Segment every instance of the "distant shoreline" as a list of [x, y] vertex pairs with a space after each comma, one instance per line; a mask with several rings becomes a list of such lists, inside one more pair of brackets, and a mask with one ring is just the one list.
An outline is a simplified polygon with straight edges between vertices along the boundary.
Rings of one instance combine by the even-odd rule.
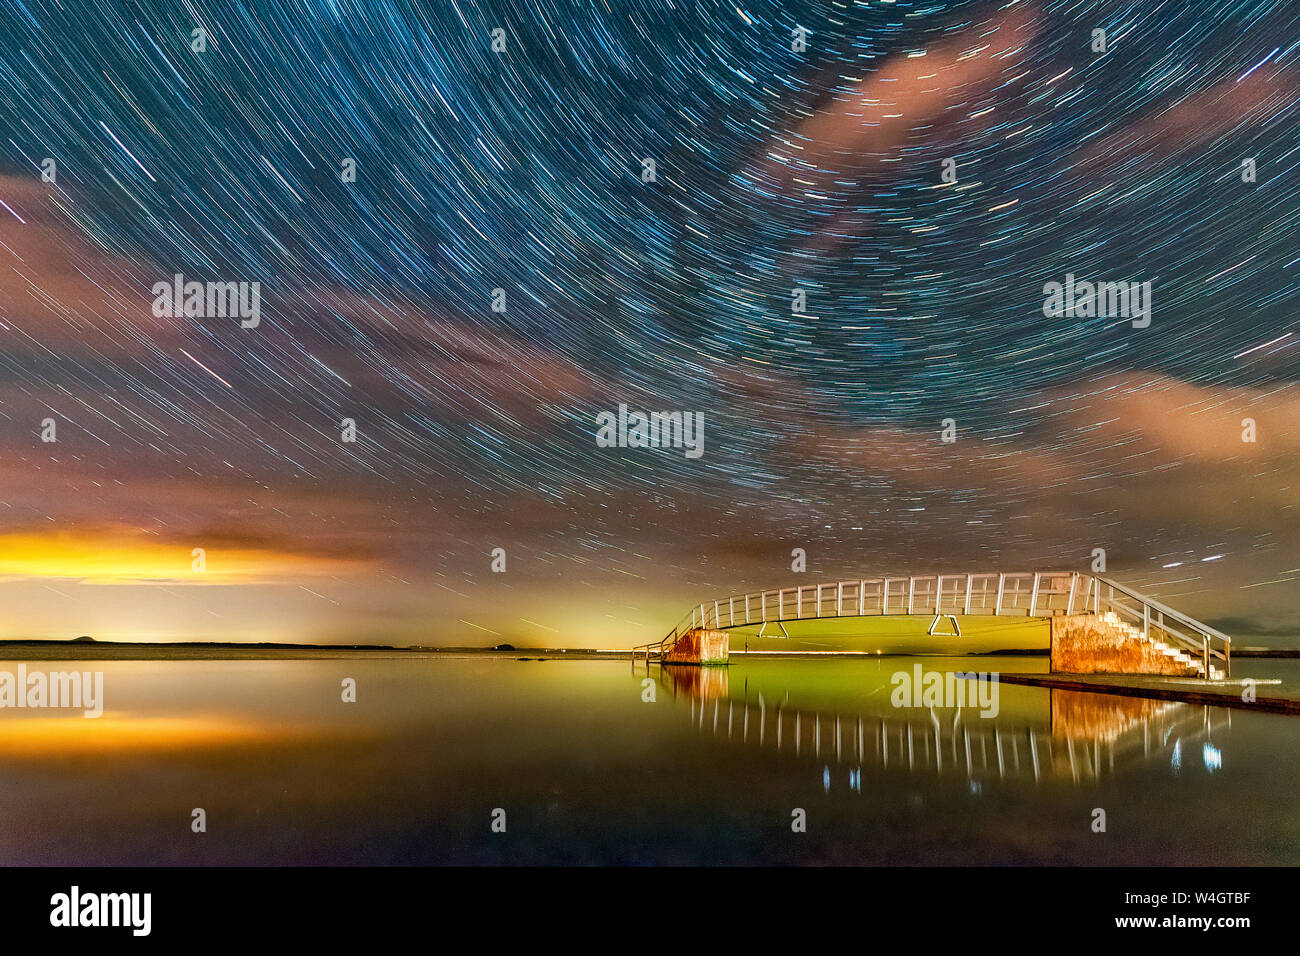
[[[148, 643], [81, 640], [0, 640], [0, 660], [188, 660], [331, 659], [358, 655], [392, 657], [482, 656], [522, 660], [632, 660], [632, 650], [612, 649], [514, 647], [448, 647], [372, 645], [323, 645], [287, 643], [187, 642]], [[924, 652], [749, 650], [731, 650], [732, 657], [779, 658], [975, 657], [1047, 657], [1047, 647], [970, 652], [948, 650]], [[1300, 658], [1300, 649], [1241, 648], [1233, 651], [1234, 658]]]
[[[633, 660], [631, 649], [549, 648], [525, 647], [500, 648], [464, 647], [402, 647], [378, 645], [243, 644], [226, 642], [145, 643], [49, 641], [0, 641], [0, 660], [290, 660], [331, 659], [362, 656], [377, 658], [455, 657], [474, 656], [514, 660]], [[842, 658], [988, 656], [1046, 656], [1047, 649], [1003, 650], [968, 655], [950, 652], [882, 653], [871, 651], [754, 651], [734, 650], [730, 653], [736, 657], [813, 658]]]

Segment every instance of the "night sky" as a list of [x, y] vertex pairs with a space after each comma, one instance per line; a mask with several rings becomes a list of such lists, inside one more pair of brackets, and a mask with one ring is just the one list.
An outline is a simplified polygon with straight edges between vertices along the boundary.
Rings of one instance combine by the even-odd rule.
[[[1255, 643], [1300, 644], [1300, 410], [1295, 313], [1300, 290], [1300, 7], [1284, 0], [1126, 2], [506, 3], [291, 0], [246, 3], [0, 0], [0, 637], [290, 640], [624, 647], [663, 636], [692, 602], [747, 590], [891, 572], [1089, 569], [1095, 547], [1107, 550], [1108, 572]], [[703, 413], [706, 451], [596, 447], [596, 415], [619, 407]], [[1115, 316], [1045, 317], [1043, 284], [1067, 277], [1153, 283], [1150, 327]], [[198, 282], [261, 282], [261, 319], [153, 315], [153, 285], [178, 273]], [[790, 573], [794, 547], [808, 551], [808, 575]], [[506, 549], [506, 573], [489, 570], [496, 547]], [[342, 419], [356, 421], [356, 443], [341, 440]]]

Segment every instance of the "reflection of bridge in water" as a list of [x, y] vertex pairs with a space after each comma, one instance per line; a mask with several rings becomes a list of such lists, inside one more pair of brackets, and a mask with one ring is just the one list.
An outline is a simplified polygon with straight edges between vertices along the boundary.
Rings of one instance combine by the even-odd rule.
[[924, 713], [913, 717], [818, 711], [769, 703], [760, 692], [755, 700], [731, 698], [726, 670], [692, 667], [662, 667], [658, 682], [673, 695], [689, 698], [692, 725], [702, 733], [740, 745], [764, 748], [796, 758], [816, 759], [849, 766], [851, 787], [858, 789], [862, 768], [957, 776], [975, 780], [1024, 777], [1067, 780], [1079, 783], [1115, 775], [1127, 767], [1158, 762], [1179, 766], [1199, 748], [1207, 769], [1217, 769], [1219, 753], [1211, 738], [1231, 728], [1231, 711], [1183, 703], [1050, 689], [1049, 729], [1010, 730], [980, 716], [978, 708], [900, 708], [900, 713]]

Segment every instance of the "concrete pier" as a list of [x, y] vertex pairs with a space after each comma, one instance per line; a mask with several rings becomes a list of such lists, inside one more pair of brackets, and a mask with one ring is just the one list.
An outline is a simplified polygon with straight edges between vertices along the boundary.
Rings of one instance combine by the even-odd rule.
[[1107, 674], [1158, 675], [1183, 677], [1198, 676], [1196, 662], [1185, 653], [1180, 652], [1157, 640], [1143, 640], [1138, 630], [1095, 614], [1075, 614], [1050, 618], [1050, 665], [1052, 673], [1069, 674]]
[[670, 664], [716, 665], [728, 665], [729, 637], [727, 631], [701, 628], [696, 627], [688, 631], [680, 637], [664, 655], [663, 662]]
[[1174, 679], [1163, 676], [1144, 675], [1060, 674], [1021, 674], [999, 673], [999, 681], [1004, 684], [1016, 684], [1090, 693], [1108, 694], [1227, 707], [1273, 713], [1300, 714], [1300, 697], [1294, 689], [1283, 687], [1281, 680], [1249, 678], [1213, 681], [1196, 678]]

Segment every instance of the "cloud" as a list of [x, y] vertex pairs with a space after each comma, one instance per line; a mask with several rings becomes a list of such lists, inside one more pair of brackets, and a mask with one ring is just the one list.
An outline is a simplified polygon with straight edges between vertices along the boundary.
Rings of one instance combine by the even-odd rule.
[[[1004, 408], [1001, 427], [982, 430], [958, 422], [958, 442], [947, 445], [940, 440], [938, 422], [933, 430], [824, 427], [798, 439], [798, 455], [876, 474], [908, 489], [949, 491], [977, 489], [990, 493], [1018, 492], [1017, 497], [1078, 492], [1080, 488], [1102, 484], [1110, 490], [1181, 481], [1184, 469], [1200, 483], [1211, 470], [1224, 481], [1249, 483], [1261, 468], [1300, 478], [1300, 394], [1292, 387], [1265, 389], [1198, 385], [1154, 373], [1122, 373], [1055, 387], [1043, 395], [1033, 417], [1026, 416]], [[1256, 442], [1242, 441], [1248, 418], [1254, 422]], [[1285, 500], [1286, 482], [1281, 480], [1274, 504]], [[1171, 500], [1160, 510], [1178, 513], [1179, 501]], [[1186, 515], [1193, 523], [1204, 511]]]
[[[0, 207], [0, 349], [9, 360], [10, 378], [29, 378], [36, 369], [69, 407], [80, 401], [104, 408], [103, 394], [117, 388], [126, 394], [144, 380], [160, 394], [146, 418], [186, 420], [183, 409], [196, 395], [186, 384], [193, 379], [219, 395], [221, 389], [236, 393], [217, 400], [264, 426], [282, 410], [283, 402], [273, 397], [276, 383], [246, 345], [252, 336], [285, 376], [311, 382], [313, 392], [338, 406], [363, 404], [374, 418], [411, 410], [434, 415], [461, 415], [515, 430], [544, 424], [557, 406], [567, 406], [598, 393], [604, 385], [592, 370], [534, 339], [526, 340], [504, 328], [486, 332], [442, 316], [432, 307], [380, 289], [367, 298], [341, 288], [300, 288], [276, 276], [261, 279], [265, 308], [261, 326], [243, 330], [235, 319], [157, 318], [152, 313], [153, 283], [185, 270], [174, 264], [127, 260], [108, 251], [82, 231], [76, 197], [38, 179], [0, 175], [0, 197], [14, 212]], [[0, 395], [0, 401], [21, 399], [21, 387]], [[86, 384], [98, 377], [100, 389]]]
[[152, 298], [143, 296], [139, 265], [105, 250], [79, 227], [75, 199], [54, 186], [26, 177], [0, 174], [0, 198], [9, 209], [0, 208], [0, 347], [9, 354], [34, 352], [57, 357], [73, 352], [106, 354], [140, 353], [150, 341], [162, 343], [175, 337], [176, 329], [151, 315]]
[[1078, 166], [1099, 175], [1111, 175], [1139, 155], [1155, 161], [1172, 159], [1194, 151], [1199, 156], [1208, 147], [1230, 134], [1255, 131], [1296, 101], [1297, 87], [1290, 81], [1260, 72], [1243, 79], [1224, 79], [1206, 91], [1189, 94], [1165, 108], [1124, 124], [1117, 130], [1094, 141], [1077, 159]]
[[1006, 10], [987, 23], [969, 29], [953, 39], [937, 43], [920, 55], [899, 55], [886, 60], [878, 70], [818, 108], [809, 118], [775, 139], [759, 171], [778, 193], [803, 193], [833, 190], [836, 179], [879, 169], [880, 161], [902, 146], [913, 131], [940, 120], [951, 106], [995, 85], [1014, 69], [1019, 58], [1037, 31], [1034, 12], [1022, 4]]
[[[829, 100], [799, 111], [808, 117], [773, 136], [748, 174], [762, 192], [807, 216], [809, 210], [820, 210], [815, 231], [795, 252], [800, 255], [833, 252], [845, 239], [868, 232], [871, 224], [857, 208], [859, 194], [896, 175], [892, 161], [919, 131], [951, 126], [961, 114], [961, 109], [1022, 73], [1027, 48], [1039, 31], [1037, 12], [1033, 6], [1018, 4], [923, 51], [893, 56], [848, 89], [837, 91]], [[996, 123], [996, 116], [971, 122], [968, 108], [963, 136]]]

